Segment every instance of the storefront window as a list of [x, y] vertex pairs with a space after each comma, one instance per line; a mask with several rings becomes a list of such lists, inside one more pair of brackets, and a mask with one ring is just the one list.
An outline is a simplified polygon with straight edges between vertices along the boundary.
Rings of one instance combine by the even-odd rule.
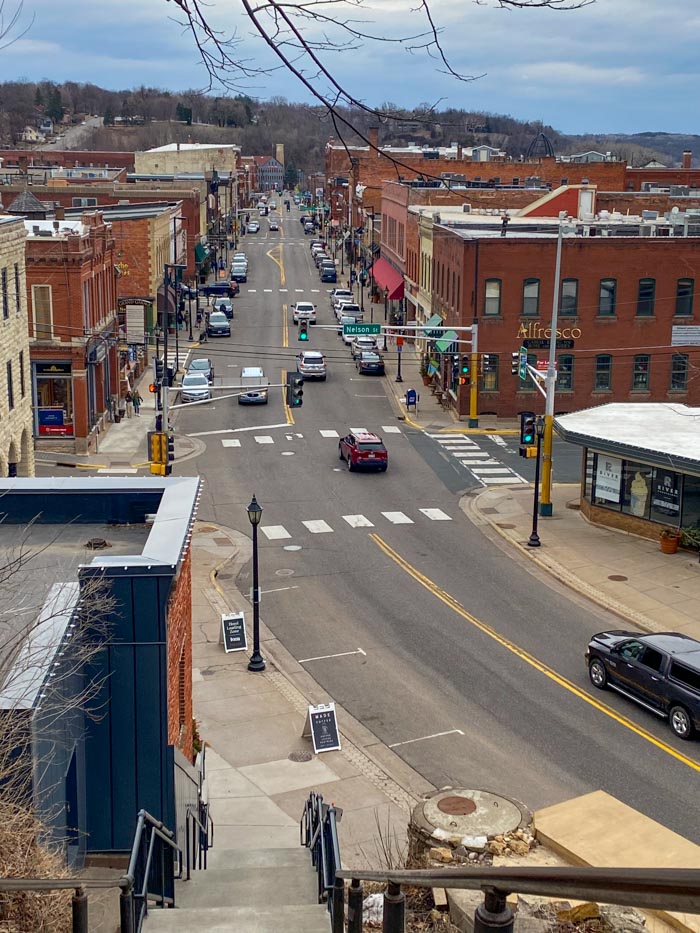
[[36, 406], [36, 418], [35, 430], [38, 436], [74, 436], [71, 363], [34, 363]]
[[595, 461], [593, 495], [592, 500], [594, 505], [599, 505], [619, 511], [621, 498], [622, 459], [602, 454], [597, 454]]
[[700, 477], [685, 475], [683, 479], [682, 513], [681, 527], [696, 527], [700, 526]]
[[648, 518], [653, 468], [647, 465], [632, 461], [624, 461], [621, 510], [627, 514], [642, 518]]
[[650, 520], [676, 526], [679, 522], [681, 513], [681, 493], [682, 475], [674, 471], [670, 471], [663, 468], [655, 468], [651, 491], [651, 499]]
[[574, 356], [570, 354], [563, 354], [559, 356], [557, 363], [557, 389], [560, 391], [569, 391], [573, 390], [574, 367]]

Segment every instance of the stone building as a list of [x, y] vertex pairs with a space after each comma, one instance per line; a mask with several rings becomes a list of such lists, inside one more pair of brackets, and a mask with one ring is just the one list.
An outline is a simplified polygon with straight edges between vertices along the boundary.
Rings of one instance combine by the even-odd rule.
[[240, 147], [232, 144], [214, 144], [172, 143], [145, 151], [134, 153], [135, 170], [136, 174], [154, 174], [205, 173], [215, 171], [226, 174], [233, 174], [240, 165]]
[[26, 291], [25, 247], [26, 233], [23, 219], [4, 216], [0, 218], [0, 308], [0, 476], [34, 476], [34, 450], [32, 440], [32, 403], [29, 338]]
[[29, 346], [31, 358], [31, 388], [35, 406], [33, 428], [37, 446], [83, 454], [95, 448], [113, 413], [118, 389], [117, 328], [117, 275], [115, 267], [115, 240], [111, 229], [98, 211], [72, 220], [24, 220], [27, 235], [26, 248]]

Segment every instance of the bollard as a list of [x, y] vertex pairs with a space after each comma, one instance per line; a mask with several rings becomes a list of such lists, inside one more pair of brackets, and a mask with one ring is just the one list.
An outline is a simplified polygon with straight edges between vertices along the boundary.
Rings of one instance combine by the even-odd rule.
[[72, 897], [72, 933], [88, 933], [88, 900], [86, 890], [82, 887], [77, 887]]
[[344, 903], [344, 883], [342, 879], [336, 877], [332, 893], [332, 933], [344, 933], [345, 928]]
[[134, 912], [133, 891], [131, 887], [128, 888], [122, 887], [120, 895], [120, 933], [134, 933]]
[[405, 933], [405, 895], [401, 890], [401, 885], [390, 881], [384, 895], [383, 908], [383, 933]]
[[473, 933], [492, 933], [496, 931], [500, 933], [512, 933], [514, 922], [513, 912], [506, 902], [507, 894], [498, 890], [487, 888], [485, 892], [484, 903], [475, 910]]
[[361, 881], [353, 879], [348, 890], [348, 933], [362, 933], [363, 905], [364, 896], [363, 887]]

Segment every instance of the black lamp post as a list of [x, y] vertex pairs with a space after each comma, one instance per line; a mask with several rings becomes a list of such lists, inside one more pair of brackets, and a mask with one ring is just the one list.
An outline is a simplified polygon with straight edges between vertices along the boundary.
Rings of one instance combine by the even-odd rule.
[[535, 426], [537, 441], [537, 447], [535, 471], [533, 511], [533, 520], [532, 531], [527, 543], [529, 547], [539, 547], [541, 543], [538, 532], [539, 494], [541, 447], [545, 429], [545, 421], [540, 414], [535, 422]]
[[383, 291], [384, 305], [384, 320], [385, 324], [384, 329], [384, 338], [383, 351], [386, 352], [387, 350], [387, 327], [388, 305], [388, 296], [389, 292], [388, 287], [385, 287]]
[[191, 280], [188, 292], [188, 308], [189, 330], [189, 334], [188, 338], [191, 343], [193, 340], [192, 313], [192, 296], [193, 284]]
[[248, 664], [248, 671], [260, 672], [265, 670], [265, 662], [260, 652], [259, 623], [259, 606], [260, 598], [258, 576], [258, 553], [257, 532], [261, 519], [263, 510], [254, 496], [247, 510], [249, 520], [253, 530], [253, 652]]

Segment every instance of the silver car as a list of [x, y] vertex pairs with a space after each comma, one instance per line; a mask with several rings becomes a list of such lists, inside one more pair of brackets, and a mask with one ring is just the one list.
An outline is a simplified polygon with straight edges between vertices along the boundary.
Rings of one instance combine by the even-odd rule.
[[316, 351], [302, 351], [297, 358], [297, 371], [306, 379], [316, 378], [325, 381], [327, 377], [327, 372], [326, 361], [323, 353]]
[[203, 373], [195, 372], [188, 372], [184, 377], [182, 382], [180, 394], [181, 401], [186, 402], [202, 401], [211, 399], [211, 393], [208, 379]]

